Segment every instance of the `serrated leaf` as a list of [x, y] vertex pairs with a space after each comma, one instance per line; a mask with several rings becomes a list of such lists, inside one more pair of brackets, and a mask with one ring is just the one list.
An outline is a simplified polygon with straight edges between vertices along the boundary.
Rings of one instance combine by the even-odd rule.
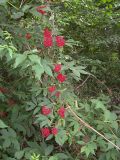
[[80, 72], [77, 70], [73, 70], [73, 74], [78, 77], [80, 77]]
[[96, 143], [92, 142], [89, 143], [81, 148], [81, 152], [82, 154], [84, 152], [88, 158], [89, 154], [95, 154], [95, 149], [96, 151], [97, 147]]
[[7, 128], [8, 127], [1, 119], [0, 122], [0, 128]]
[[8, 130], [10, 135], [15, 138], [16, 138], [16, 133], [12, 128], [8, 128], [10, 129]]
[[22, 12], [16, 12], [18, 13], [14, 13], [11, 17], [14, 19], [18, 19], [22, 17], [23, 15], [24, 17], [24, 13]]
[[26, 5], [28, 4], [24, 5], [22, 8], [23, 13], [24, 12], [28, 11], [31, 6], [32, 5]]
[[60, 131], [59, 132], [55, 137], [55, 139], [56, 143], [57, 143], [62, 146], [66, 141], [68, 138], [66, 134], [66, 131], [62, 130]]
[[56, 156], [52, 156], [48, 159], [51, 160], [59, 160]]
[[15, 60], [15, 65], [14, 63], [15, 68], [19, 65], [24, 62], [27, 57], [27, 55], [23, 54], [18, 54]]
[[11, 142], [9, 138], [6, 138], [4, 142], [3, 143], [3, 148], [5, 148], [5, 149], [9, 147], [11, 144]]
[[62, 153], [58, 153], [54, 155], [57, 157], [58, 157], [58, 159], [62, 160], [66, 159], [70, 159], [69, 158], [66, 154]]
[[45, 154], [46, 156], [50, 155], [54, 148], [53, 145], [49, 145], [46, 149], [45, 147]]
[[47, 74], [53, 77], [53, 75], [52, 71], [50, 67], [46, 65], [45, 67], [44, 65], [44, 69], [46, 73]]
[[46, 141], [52, 139], [53, 137], [52, 133], [51, 135], [49, 135], [46, 139]]
[[37, 55], [30, 55], [28, 56], [31, 61], [32, 62], [36, 64], [38, 64], [42, 66], [40, 60], [41, 62], [41, 58]]
[[18, 151], [15, 153], [15, 157], [18, 159], [21, 159], [23, 157], [24, 153], [24, 151]]
[[8, 1], [9, 0], [0, 0], [0, 5], [6, 4]]
[[39, 107], [35, 108], [35, 109], [33, 113], [34, 114], [38, 113], [40, 111], [40, 107]]
[[35, 73], [35, 77], [40, 80], [43, 73], [44, 73], [44, 69], [45, 68], [41, 67], [42, 66], [37, 64], [33, 66], [32, 65], [32, 69]]

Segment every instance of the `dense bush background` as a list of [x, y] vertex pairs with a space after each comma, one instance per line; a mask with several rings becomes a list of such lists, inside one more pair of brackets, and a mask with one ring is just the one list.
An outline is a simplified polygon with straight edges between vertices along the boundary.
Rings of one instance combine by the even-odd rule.
[[[119, 160], [120, 153], [116, 148], [81, 123], [79, 123], [67, 107], [70, 105], [72, 110], [81, 118], [92, 126], [120, 148], [120, 94], [119, 90], [120, 86], [120, 40], [119, 36], [120, 30], [120, 2], [116, 0], [99, 0], [95, 1], [91, 0], [61, 0], [57, 1], [43, 0], [23, 0], [19, 1], [15, 0], [0, 0], [0, 160], [15, 160], [19, 159], [24, 160], [62, 160], [66, 159], [73, 160]], [[43, 42], [43, 32], [45, 28], [49, 28], [52, 32], [54, 39], [54, 46], [45, 48]], [[54, 64], [62, 64], [62, 74], [66, 75], [66, 81], [61, 83], [56, 79], [57, 75], [54, 71]], [[58, 134], [54, 136], [51, 134], [46, 140], [41, 133], [41, 128], [46, 128], [58, 127]], [[60, 47], [56, 46], [55, 39], [56, 34], [64, 36], [66, 42], [64, 47]], [[43, 105], [47, 105], [53, 112], [48, 116], [41, 115], [41, 109]], [[56, 92], [49, 93], [48, 88], [54, 84], [61, 94], [59, 98], [55, 97]], [[58, 109], [62, 106], [66, 108], [65, 118], [61, 118], [57, 113]], [[35, 7], [45, 5], [44, 14], [38, 13]]]

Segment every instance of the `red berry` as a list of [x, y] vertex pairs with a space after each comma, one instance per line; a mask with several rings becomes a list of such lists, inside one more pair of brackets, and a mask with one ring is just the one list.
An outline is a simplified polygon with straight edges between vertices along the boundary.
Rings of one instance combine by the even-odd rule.
[[14, 106], [16, 103], [13, 99], [9, 99], [7, 103], [8, 103], [9, 106]]
[[52, 32], [47, 28], [45, 28], [44, 31], [44, 37], [52, 37]]
[[37, 12], [41, 13], [42, 15], [46, 14], [46, 11], [43, 9], [47, 7], [44, 5], [40, 5], [42, 6], [39, 6], [36, 8]]
[[44, 36], [44, 40], [43, 43], [44, 47], [52, 47], [53, 45], [53, 43], [52, 38], [45, 38]]
[[8, 114], [6, 113], [8, 112], [0, 111], [0, 118], [3, 118], [7, 117]]
[[6, 88], [0, 87], [0, 92], [5, 93], [7, 93], [8, 92]]
[[50, 86], [48, 89], [48, 91], [52, 93], [56, 90], [56, 86]]
[[58, 129], [57, 128], [53, 128], [52, 127], [51, 132], [53, 135], [57, 135], [58, 133]]
[[58, 73], [57, 80], [62, 83], [66, 80], [66, 75], [64, 75], [60, 73], [59, 75]]
[[45, 115], [49, 115], [51, 113], [51, 109], [46, 106], [43, 106], [41, 110], [42, 114]]
[[53, 68], [54, 72], [60, 72], [61, 70], [62, 65], [60, 64], [55, 64], [54, 66], [54, 70]]
[[58, 115], [62, 118], [66, 117], [65, 116], [65, 109], [66, 108], [62, 107], [58, 110]]
[[49, 47], [53, 46], [52, 34], [51, 30], [50, 32], [47, 28], [45, 29], [44, 30], [44, 38], [43, 43], [44, 47]]
[[31, 39], [31, 37], [32, 37], [30, 33], [26, 33], [25, 37], [26, 37], [27, 40]]
[[49, 128], [42, 128], [41, 131], [43, 137], [46, 138], [50, 135], [50, 131]]
[[63, 36], [56, 36], [56, 42], [58, 47], [63, 47], [65, 45], [65, 41]]
[[59, 98], [61, 93], [60, 91], [57, 91], [55, 94], [56, 97]]

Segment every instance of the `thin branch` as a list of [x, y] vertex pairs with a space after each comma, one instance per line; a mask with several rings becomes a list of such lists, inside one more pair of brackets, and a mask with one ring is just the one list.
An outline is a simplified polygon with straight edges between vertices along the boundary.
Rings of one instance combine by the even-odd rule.
[[7, 3], [17, 10], [19, 10], [17, 7], [10, 2], [8, 1]]
[[67, 109], [69, 109], [72, 115], [81, 123], [89, 129], [90, 129], [100, 136], [104, 139], [111, 144], [117, 149], [120, 151], [120, 147], [118, 146], [108, 139], [102, 134], [95, 129], [83, 120], [75, 113], [69, 105], [68, 105]]
[[109, 95], [112, 95], [112, 93], [110, 89], [108, 88], [106, 84], [105, 84], [95, 76], [91, 74], [92, 77], [94, 78], [100, 83], [104, 86], [105, 86], [106, 90], [108, 91]]
[[89, 78], [90, 76], [90, 74], [89, 74], [86, 79], [82, 82], [83, 83], [79, 85], [75, 88], [78, 89], [84, 85]]
[[25, 1], [23, 0], [22, 0], [20, 4], [20, 7], [18, 8], [21, 8]]

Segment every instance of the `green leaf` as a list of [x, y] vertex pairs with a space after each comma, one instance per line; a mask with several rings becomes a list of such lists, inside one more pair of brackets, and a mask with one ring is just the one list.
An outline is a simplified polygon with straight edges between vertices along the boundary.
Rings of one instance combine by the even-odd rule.
[[42, 75], [44, 72], [44, 68], [40, 66], [42, 65], [37, 65], [39, 64], [32, 66], [32, 69], [35, 73], [35, 77], [39, 80], [40, 80]]
[[46, 156], [50, 155], [54, 148], [53, 145], [49, 145], [46, 149], [45, 147], [45, 154]]
[[74, 75], [78, 77], [80, 77], [80, 73], [79, 70], [72, 70]]
[[58, 159], [62, 160], [66, 159], [70, 159], [69, 158], [66, 154], [62, 153], [58, 153], [54, 155], [57, 157], [58, 157]]
[[97, 147], [96, 143], [92, 142], [89, 143], [81, 148], [81, 153], [85, 152], [85, 153], [87, 157], [91, 154], [95, 154], [95, 149], [96, 151]]
[[20, 150], [20, 145], [17, 139], [13, 139], [15, 140], [12, 140], [12, 142], [14, 146], [14, 147], [16, 150]]
[[13, 50], [10, 48], [8, 48], [8, 50], [10, 58], [12, 58], [13, 54]]
[[66, 134], [66, 131], [64, 130], [63, 130], [59, 131], [59, 132], [55, 137], [55, 139], [56, 143], [57, 143], [62, 146], [67, 140], [68, 138]]
[[17, 57], [16, 57], [14, 66], [15, 68], [19, 65], [24, 62], [27, 57], [27, 55], [23, 54], [17, 54]]
[[105, 121], [110, 121], [111, 122], [116, 120], [117, 118], [116, 114], [115, 113], [111, 113], [109, 110], [105, 110], [104, 115]]
[[53, 74], [51, 68], [49, 66], [45, 66], [47, 67], [44, 67], [44, 69], [46, 73], [47, 74], [53, 77]]
[[16, 138], [16, 133], [12, 128], [8, 128], [10, 129], [8, 130], [10, 135], [14, 138]]
[[52, 139], [53, 137], [53, 135], [51, 133], [46, 139], [46, 141]]
[[48, 159], [51, 160], [59, 160], [56, 156], [52, 156]]
[[53, 77], [53, 74], [51, 68], [49, 66], [49, 62], [47, 60], [43, 60], [42, 63], [42, 64], [44, 68], [45, 73], [48, 74], [48, 75]]
[[32, 62], [36, 64], [38, 64], [42, 66], [41, 63], [41, 58], [37, 55], [30, 55], [28, 56], [31, 61]]
[[14, 19], [18, 19], [22, 17], [23, 15], [24, 17], [24, 13], [22, 12], [16, 12], [18, 13], [14, 13], [11, 17]]
[[104, 111], [105, 110], [105, 106], [104, 106], [103, 102], [97, 99], [92, 99], [91, 102], [92, 102], [92, 106], [93, 104], [95, 108], [98, 109], [102, 109]]
[[15, 153], [15, 157], [18, 159], [21, 159], [23, 157], [24, 153], [24, 151], [18, 151]]
[[3, 143], [3, 148], [5, 148], [5, 149], [9, 147], [11, 144], [11, 142], [9, 138], [6, 138], [4, 142]]
[[0, 0], [0, 5], [6, 4], [8, 1], [9, 0]]
[[1, 129], [6, 128], [8, 127], [1, 119], [0, 121], [0, 128], [3, 128]]
[[31, 6], [32, 5], [26, 5], [28, 4], [24, 5], [22, 8], [23, 13], [24, 12], [28, 11]]

